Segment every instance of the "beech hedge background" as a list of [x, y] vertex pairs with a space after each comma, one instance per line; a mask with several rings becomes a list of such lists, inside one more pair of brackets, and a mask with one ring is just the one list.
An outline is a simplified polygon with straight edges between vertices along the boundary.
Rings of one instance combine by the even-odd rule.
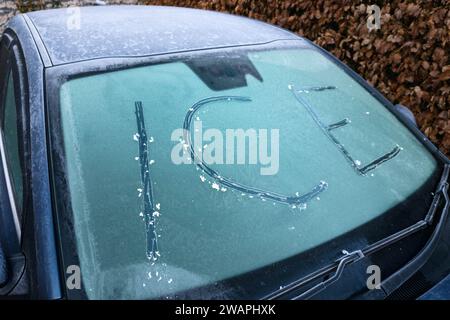
[[[143, 2], [147, 4], [169, 5], [199, 8], [226, 12], [250, 17], [278, 25], [306, 37], [331, 52], [367, 80], [393, 102], [408, 106], [414, 112], [421, 130], [450, 157], [450, 60], [450, 1], [369, 1], [328, 0], [290, 1], [262, 0], [258, 1], [242, 0], [149, 0]], [[381, 9], [381, 29], [369, 31], [367, 25], [367, 7], [371, 4], [377, 4]]]
[[[328, 50], [366, 79], [393, 102], [406, 105], [414, 112], [421, 130], [450, 157], [450, 60], [450, 0], [423, 1], [419, 0], [411, 1], [400, 0], [386, 1], [314, 0], [136, 0], [111, 0], [110, 3], [133, 3], [190, 7], [220, 11], [246, 16], [275, 24], [304, 36]], [[34, 0], [15, 1], [19, 11], [25, 11], [84, 2], [79, 0], [65, 1]], [[367, 25], [367, 5], [376, 4], [381, 8], [381, 29], [369, 31]]]

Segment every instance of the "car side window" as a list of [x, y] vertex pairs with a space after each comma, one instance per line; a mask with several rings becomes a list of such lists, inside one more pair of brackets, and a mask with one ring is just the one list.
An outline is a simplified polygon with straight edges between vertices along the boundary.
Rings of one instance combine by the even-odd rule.
[[6, 160], [14, 196], [17, 212], [20, 218], [23, 206], [23, 174], [20, 161], [18, 127], [18, 123], [17, 118], [18, 118], [15, 89], [14, 88], [14, 74], [10, 71], [6, 82], [6, 86], [3, 110], [3, 116], [2, 129]]

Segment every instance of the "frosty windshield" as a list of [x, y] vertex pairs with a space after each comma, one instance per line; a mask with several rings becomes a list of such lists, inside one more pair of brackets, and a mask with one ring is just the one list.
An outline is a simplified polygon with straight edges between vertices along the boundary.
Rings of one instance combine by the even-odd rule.
[[185, 59], [76, 78], [65, 82], [60, 89], [60, 108], [67, 176], [83, 284], [90, 298], [155, 298], [201, 286], [249, 272], [311, 249], [370, 221], [403, 201], [427, 181], [437, 167], [436, 161], [406, 128], [376, 99], [340, 68], [316, 50], [298, 48], [294, 49], [222, 51], [213, 54], [199, 53]]

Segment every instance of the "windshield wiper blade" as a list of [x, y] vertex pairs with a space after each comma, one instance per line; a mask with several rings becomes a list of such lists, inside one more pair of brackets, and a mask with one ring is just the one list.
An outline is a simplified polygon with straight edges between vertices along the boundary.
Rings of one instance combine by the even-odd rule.
[[435, 214], [441, 202], [442, 198], [444, 198], [445, 202], [443, 210], [444, 212], [447, 208], [448, 204], [448, 198], [447, 194], [449, 185], [447, 181], [449, 176], [450, 166], [446, 165], [433, 197], [432, 203], [431, 204], [424, 219], [420, 220], [414, 224], [404, 229], [372, 244], [368, 246], [363, 250], [366, 255], [371, 254], [380, 250], [410, 235], [415, 233], [420, 230], [426, 228], [432, 224], [434, 220]]
[[313, 272], [298, 280], [294, 281], [287, 285], [264, 297], [262, 299], [272, 300], [281, 298], [306, 285], [314, 281], [324, 277], [335, 271], [334, 275], [327, 279], [321, 282], [291, 299], [308, 299], [326, 288], [340, 279], [342, 274], [347, 266], [359, 260], [383, 249], [411, 235], [432, 225], [438, 208], [441, 204], [441, 200], [444, 199], [444, 203], [441, 211], [445, 213], [449, 208], [450, 203], [448, 193], [449, 185], [448, 181], [450, 170], [450, 164], [446, 164], [435, 192], [430, 206], [425, 217], [421, 220], [412, 225], [401, 230], [359, 250], [354, 251], [350, 253], [343, 251], [344, 255], [332, 263]]

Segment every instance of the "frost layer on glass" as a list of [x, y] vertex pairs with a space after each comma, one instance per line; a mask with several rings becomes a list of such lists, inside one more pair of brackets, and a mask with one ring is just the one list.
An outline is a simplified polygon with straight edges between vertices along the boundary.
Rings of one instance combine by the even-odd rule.
[[[295, 255], [326, 242], [371, 220], [403, 201], [423, 184], [432, 174], [436, 167], [435, 160], [402, 124], [373, 97], [338, 67], [314, 50], [305, 49], [248, 52], [248, 57], [261, 77], [246, 76], [246, 86], [218, 91], [211, 90], [185, 62], [179, 61], [100, 74], [68, 81], [60, 88], [61, 114], [76, 238], [85, 289], [90, 298], [148, 298], [164, 296], [245, 273]], [[213, 164], [208, 167], [243, 185], [253, 186], [282, 195], [300, 195], [308, 192], [322, 180], [329, 187], [302, 206], [282, 203], [223, 186], [194, 164], [174, 165], [170, 154], [179, 141], [172, 141], [172, 132], [181, 128], [189, 109], [203, 99], [219, 96], [243, 96], [251, 98], [249, 102], [221, 101], [206, 105], [196, 113], [196, 120], [202, 121], [203, 131], [213, 128], [223, 132], [227, 129], [279, 129], [279, 171], [273, 175], [260, 175], [260, 165], [246, 164]], [[291, 87], [298, 88], [334, 88], [301, 93], [322, 123], [332, 125], [333, 135], [351, 156], [356, 166], [370, 163], [396, 146], [403, 150], [365, 174], [358, 174], [304, 106], [294, 96]], [[154, 237], [149, 239], [158, 247], [148, 260], [148, 239], [143, 203], [145, 188], [145, 173], [142, 164], [151, 176], [151, 221], [155, 221]], [[141, 103], [146, 132], [145, 142], [136, 126], [136, 101]], [[142, 162], [142, 142], [147, 144], [147, 161]]]

